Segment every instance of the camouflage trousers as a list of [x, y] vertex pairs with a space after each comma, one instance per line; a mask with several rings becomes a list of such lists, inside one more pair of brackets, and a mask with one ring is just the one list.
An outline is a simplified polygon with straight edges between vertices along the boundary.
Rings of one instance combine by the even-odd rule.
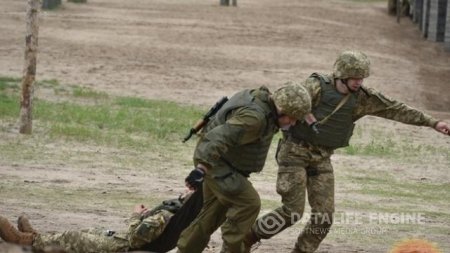
[[191, 224], [190, 226], [183, 231], [177, 244], [178, 252], [185, 253], [201, 253], [206, 247], [209, 241], [211, 234], [221, 226], [223, 243], [225, 244], [229, 252], [238, 253], [244, 253], [245, 251], [243, 240], [246, 234], [251, 228], [257, 217], [261, 206], [259, 195], [253, 187], [250, 181], [244, 178], [242, 189], [239, 193], [231, 194], [224, 192], [215, 179], [207, 174], [203, 184], [203, 192], [204, 200], [202, 209], [195, 220]]
[[157, 238], [163, 231], [171, 214], [164, 210], [156, 214], [142, 219], [138, 216], [131, 217], [129, 228], [127, 232], [116, 233], [109, 235], [106, 230], [98, 229], [93, 229], [78, 231], [66, 231], [61, 233], [51, 234], [41, 234], [36, 237], [32, 245], [34, 250], [43, 250], [47, 247], [54, 246], [61, 248], [70, 253], [97, 253], [120, 252], [124, 252], [129, 250], [141, 248], [144, 244], [149, 243]]
[[262, 239], [268, 239], [294, 224], [302, 218], [305, 206], [306, 192], [311, 209], [311, 216], [303, 230], [299, 235], [293, 252], [314, 252], [318, 247], [321, 242], [326, 236], [332, 224], [334, 209], [334, 178], [333, 169], [329, 159], [333, 151], [310, 146], [301, 143], [297, 143], [293, 140], [288, 138], [283, 138], [279, 144], [277, 154], [277, 161], [279, 167], [277, 181], [277, 193], [281, 195], [282, 199], [282, 206], [257, 219], [252, 229], [256, 236]]

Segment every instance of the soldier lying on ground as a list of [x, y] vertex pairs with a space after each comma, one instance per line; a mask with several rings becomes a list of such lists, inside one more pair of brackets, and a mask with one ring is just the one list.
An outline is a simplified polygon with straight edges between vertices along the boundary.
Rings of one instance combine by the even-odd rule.
[[129, 221], [129, 226], [128, 231], [122, 232], [117, 232], [106, 230], [93, 229], [80, 231], [66, 231], [61, 233], [51, 234], [40, 233], [32, 228], [25, 215], [18, 218], [18, 230], [5, 218], [0, 215], [0, 236], [5, 242], [31, 246], [35, 251], [44, 250], [50, 247], [57, 247], [67, 252], [74, 253], [90, 253], [123, 252], [133, 250], [143, 250], [155, 252], [166, 252], [174, 248], [182, 230], [188, 226], [197, 215], [202, 206], [202, 191], [197, 191], [186, 196], [175, 199], [163, 201], [163, 203], [153, 209], [149, 210], [140, 204], [135, 206], [133, 213]]

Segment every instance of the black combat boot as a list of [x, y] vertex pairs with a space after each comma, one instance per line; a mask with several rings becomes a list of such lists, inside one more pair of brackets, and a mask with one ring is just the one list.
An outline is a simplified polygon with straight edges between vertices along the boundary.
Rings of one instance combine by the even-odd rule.
[[0, 237], [5, 241], [11, 243], [22, 245], [32, 245], [34, 238], [35, 238], [35, 234], [31, 233], [21, 232], [16, 229], [6, 218], [0, 216]]

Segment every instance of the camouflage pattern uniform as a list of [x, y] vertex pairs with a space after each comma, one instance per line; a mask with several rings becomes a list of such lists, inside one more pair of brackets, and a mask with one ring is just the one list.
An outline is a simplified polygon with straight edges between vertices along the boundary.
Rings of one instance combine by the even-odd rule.
[[208, 168], [203, 183], [203, 192], [204, 200], [203, 207], [200, 213], [190, 226], [183, 231], [178, 242], [178, 252], [189, 253], [200, 253], [206, 247], [212, 233], [221, 225], [223, 240], [228, 252], [238, 253], [245, 252], [243, 241], [245, 235], [250, 229], [260, 211], [260, 197], [247, 178], [252, 172], [258, 172], [262, 170], [273, 136], [278, 130], [278, 118], [276, 106], [280, 106], [284, 114], [297, 118], [302, 118], [310, 109], [310, 97], [304, 88], [289, 86], [275, 92], [272, 99], [268, 90], [264, 87], [254, 90], [244, 90], [234, 95], [217, 113], [206, 126], [198, 143], [194, 155], [194, 164], [200, 163]]
[[155, 214], [144, 218], [139, 213], [134, 213], [130, 219], [129, 228], [127, 232], [110, 234], [109, 236], [106, 230], [94, 229], [82, 231], [66, 231], [61, 233], [51, 234], [38, 234], [35, 239], [32, 246], [36, 250], [43, 250], [49, 246], [54, 246], [59, 247], [70, 253], [93, 253], [122, 252], [140, 248], [145, 244], [150, 242], [157, 238], [163, 231], [172, 214], [164, 209]]
[[[315, 139], [313, 131], [307, 130], [306, 122], [300, 122], [295, 127], [291, 127], [280, 142], [277, 154], [277, 161], [279, 166], [276, 189], [282, 198], [282, 206], [258, 219], [252, 227], [253, 234], [259, 239], [268, 239], [294, 224], [303, 215], [306, 196], [305, 189], [311, 208], [311, 218], [308, 222], [298, 238], [293, 252], [314, 252], [318, 247], [320, 243], [326, 236], [333, 222], [334, 202], [334, 176], [330, 158], [335, 148], [324, 145], [314, 144]], [[342, 133], [330, 133], [348, 135], [349, 140], [352, 134], [353, 123], [365, 115], [372, 115], [412, 125], [434, 127], [438, 121], [415, 109], [384, 95], [375, 89], [364, 88], [352, 94], [354, 105], [349, 114], [350, 127]], [[367, 62], [358, 61], [354, 64], [360, 64], [364, 66], [346, 66], [336, 62], [334, 72], [330, 75], [313, 75], [302, 84], [312, 95], [313, 114], [322, 105], [323, 87], [320, 76], [329, 82], [325, 84], [335, 88], [335, 78], [344, 79], [353, 76], [364, 78], [368, 76], [368, 59], [363, 57]], [[309, 131], [305, 137], [310, 136], [309, 141], [296, 137], [305, 133]], [[339, 116], [336, 121], [331, 120], [323, 124], [339, 124]], [[351, 52], [344, 53], [343, 57], [352, 56]], [[350, 71], [339, 72], [344, 68], [350, 68]]]

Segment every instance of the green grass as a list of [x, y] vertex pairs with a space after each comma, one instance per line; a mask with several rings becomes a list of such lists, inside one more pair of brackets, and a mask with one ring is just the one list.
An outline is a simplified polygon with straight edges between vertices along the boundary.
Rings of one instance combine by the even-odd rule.
[[0, 91], [3, 92], [7, 90], [18, 90], [19, 88], [19, 83], [21, 80], [22, 79], [7, 77], [1, 77], [0, 75]]
[[20, 106], [19, 102], [18, 97], [13, 97], [0, 93], [0, 117], [3, 118], [9, 117], [9, 118], [17, 116], [18, 117], [19, 116]]
[[104, 99], [108, 98], [108, 94], [105, 92], [101, 92], [93, 90], [91, 88], [75, 86], [74, 88], [73, 86], [73, 96], [76, 97], [90, 98], [97, 99]]
[[397, 157], [403, 157], [409, 154], [430, 154], [442, 152], [449, 154], [449, 150], [445, 148], [441, 147], [437, 147], [429, 145], [412, 144], [405, 139], [399, 141], [397, 140], [395, 141], [389, 138], [385, 138], [381, 139], [373, 139], [367, 143], [352, 144], [347, 147], [343, 148], [341, 152], [350, 155], [359, 155], [391, 157], [393, 158]]
[[46, 88], [55, 88], [59, 86], [60, 86], [60, 84], [58, 80], [54, 79], [50, 79], [48, 80], [44, 80], [38, 81], [35, 83], [39, 86]]
[[[42, 98], [35, 98], [33, 115], [34, 119], [41, 127], [45, 127], [48, 134], [54, 139], [65, 138], [81, 142], [95, 142], [109, 145], [141, 147], [150, 139], [162, 139], [181, 138], [196, 120], [201, 117], [203, 110], [192, 106], [184, 106], [171, 102], [129, 97], [109, 97], [108, 94], [77, 86], [72, 86], [72, 92], [58, 95], [65, 97], [64, 102], [56, 102]], [[2, 77], [0, 81], [0, 119], [7, 120], [12, 120], [19, 115], [19, 100], [17, 87], [19, 79]], [[46, 80], [37, 83], [41, 89], [61, 90], [61, 86], [57, 80]], [[79, 97], [83, 98], [83, 104], [78, 101]]]
[[357, 125], [349, 146], [337, 150], [338, 153], [354, 156], [369, 156], [405, 160], [410, 158], [415, 159], [419, 159], [424, 156], [432, 156], [436, 154], [444, 154], [450, 157], [450, 148], [443, 146], [426, 145], [419, 143], [413, 143], [408, 136], [395, 134], [388, 130], [382, 129], [373, 129], [365, 125]]

